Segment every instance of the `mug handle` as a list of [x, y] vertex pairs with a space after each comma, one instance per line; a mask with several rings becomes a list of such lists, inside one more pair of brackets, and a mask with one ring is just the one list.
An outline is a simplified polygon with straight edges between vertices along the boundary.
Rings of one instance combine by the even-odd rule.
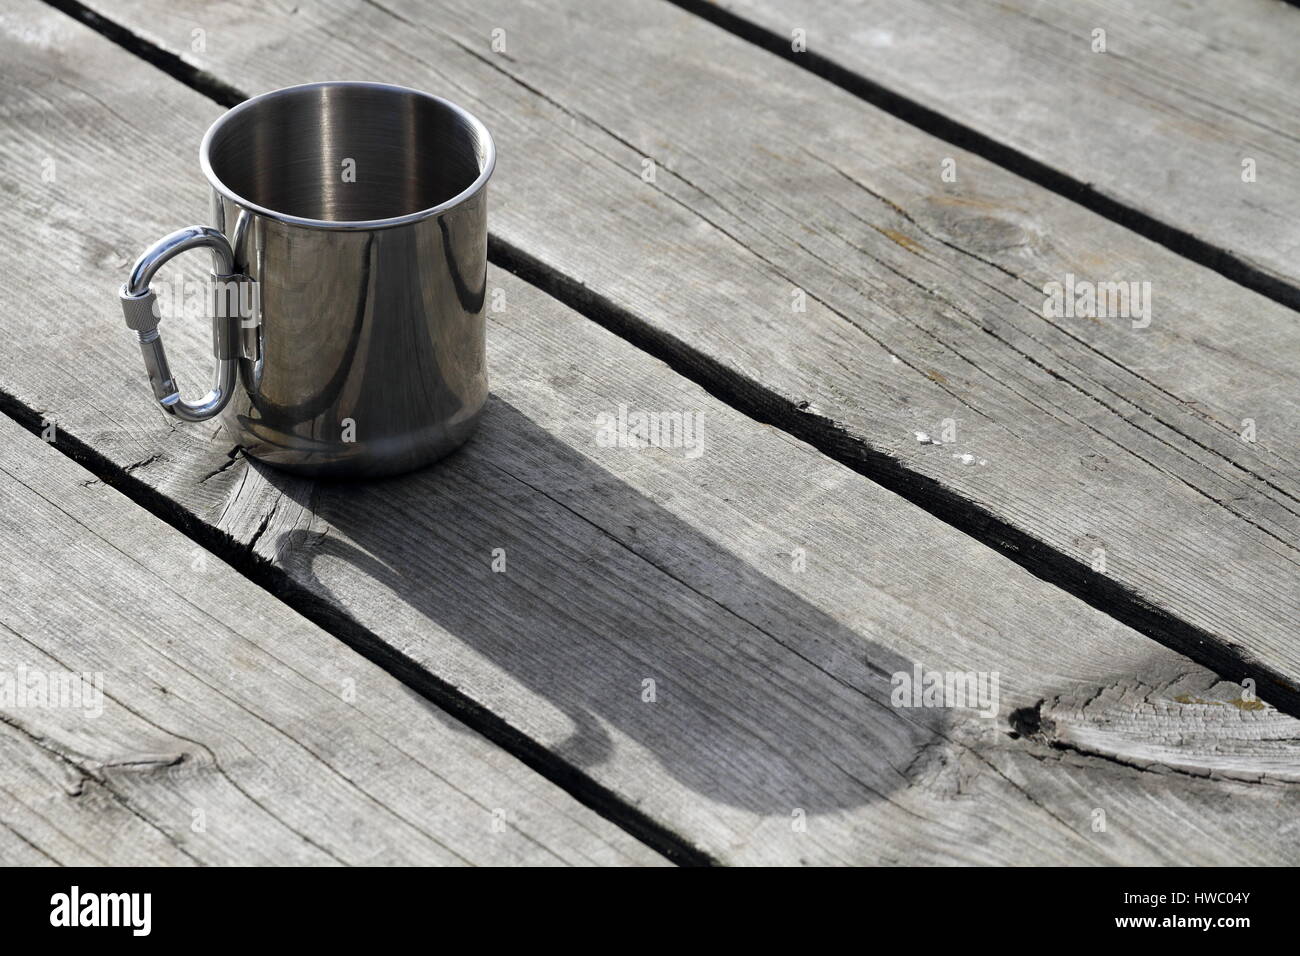
[[[253, 290], [241, 288], [252, 279], [236, 271], [232, 247], [223, 232], [206, 226], [190, 226], [170, 234], [156, 242], [137, 259], [119, 295], [127, 327], [136, 333], [154, 395], [166, 412], [188, 422], [199, 422], [217, 415], [228, 403], [235, 385], [240, 340], [241, 308], [229, 308], [233, 297], [235, 303], [255, 301], [242, 295]], [[213, 389], [196, 402], [184, 401], [171, 373], [158, 329], [160, 317], [150, 282], [159, 268], [178, 253], [201, 247], [210, 248], [214, 261], [212, 307], [213, 351], [217, 362]]]

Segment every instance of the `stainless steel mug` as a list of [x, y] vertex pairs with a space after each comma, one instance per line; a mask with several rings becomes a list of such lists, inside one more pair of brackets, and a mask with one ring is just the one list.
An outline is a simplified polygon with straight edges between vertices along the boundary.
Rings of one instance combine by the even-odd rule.
[[[154, 395], [167, 412], [188, 422], [217, 416], [248, 455], [282, 468], [317, 476], [366, 477], [406, 471], [436, 460], [468, 439], [488, 397], [485, 361], [486, 185], [496, 161], [493, 140], [480, 120], [446, 100], [407, 88], [368, 82], [324, 82], [286, 88], [249, 99], [216, 120], [200, 144], [200, 163], [212, 189], [212, 226], [190, 226], [160, 240], [137, 260], [120, 294], [127, 325], [139, 338]], [[160, 266], [180, 251], [208, 247], [214, 260], [212, 314], [216, 371], [214, 388], [195, 402], [182, 399], [159, 337], [156, 297], [149, 284]]]

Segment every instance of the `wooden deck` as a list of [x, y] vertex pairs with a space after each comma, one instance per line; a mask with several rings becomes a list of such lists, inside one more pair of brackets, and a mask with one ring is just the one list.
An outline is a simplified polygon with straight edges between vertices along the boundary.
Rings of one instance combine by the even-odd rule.
[[[0, 864], [447, 864], [1295, 863], [1300, 860], [1300, 279], [1297, 94], [1300, 9], [1270, 0], [1180, 3], [887, 0], [589, 0], [302, 0], [264, 5], [140, 0], [0, 0], [0, 240], [6, 332], [0, 369], [0, 672], [102, 674], [103, 713], [0, 701]], [[250, 462], [214, 425], [180, 426], [157, 411], [112, 300], [133, 258], [155, 237], [208, 215], [196, 146], [224, 107], [274, 87], [329, 78], [388, 80], [456, 99], [488, 123], [500, 153], [490, 192], [490, 281], [506, 308], [489, 313], [490, 408], [467, 447], [425, 472], [371, 484], [311, 483]], [[622, 407], [699, 415], [703, 451], [603, 446], [595, 420]], [[1077, 281], [1150, 283], [1149, 317], [1045, 315], [1045, 285]], [[997, 674], [997, 708], [897, 706], [896, 674]], [[177, 369], [200, 368], [210, 334], [200, 321], [168, 325]]]

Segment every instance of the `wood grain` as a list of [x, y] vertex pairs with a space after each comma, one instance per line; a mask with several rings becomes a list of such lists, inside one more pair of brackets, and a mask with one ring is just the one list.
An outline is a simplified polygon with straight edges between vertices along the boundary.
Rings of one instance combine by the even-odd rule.
[[[1253, 675], [1268, 699], [1300, 712], [1300, 652], [1294, 622], [1300, 612], [1300, 371], [1300, 328], [1292, 312], [1013, 175], [910, 126], [670, 5], [587, 4], [580, 15], [563, 3], [445, 2], [432, 14], [414, 3], [329, 0], [276, 9], [178, 2], [162, 12], [133, 0], [95, 0], [94, 8], [206, 72], [249, 92], [329, 76], [380, 78], [447, 93], [484, 117], [499, 141], [501, 160], [493, 187], [492, 227], [504, 260], [539, 264], [545, 282], [752, 413], [812, 442], [1158, 639], [1229, 675]], [[1045, 285], [1069, 278], [1150, 282], [1153, 319], [1141, 329], [1125, 318], [1044, 318]], [[194, 51], [187, 39], [198, 24], [208, 32], [206, 49]], [[956, 160], [957, 182], [940, 179], [946, 158]], [[496, 29], [505, 30], [505, 52], [490, 49]]]
[[[494, 396], [479, 436], [435, 469], [371, 485], [311, 484], [251, 464], [207, 429], [173, 428], [151, 405], [130, 342], [112, 313], [111, 288], [137, 247], [165, 228], [201, 215], [204, 202], [191, 148], [218, 108], [66, 18], [31, 5], [4, 50], [18, 83], [6, 92], [6, 109], [26, 135], [16, 159], [62, 145], [73, 169], [53, 192], [19, 179], [3, 214], [50, 237], [41, 247], [9, 245], [18, 281], [43, 266], [54, 281], [39, 315], [55, 344], [36, 349], [24, 335], [7, 339], [3, 383], [11, 406], [54, 416], [72, 448], [78, 441], [191, 516], [197, 536], [227, 533], [336, 611], [340, 629], [385, 643], [707, 854], [727, 863], [1000, 862], [1091, 863], [1295, 861], [1294, 788], [1148, 772], [1101, 753], [1061, 752], [1011, 719], [1044, 701], [1139, 681], [1152, 688], [1217, 679], [788, 435], [755, 422], [588, 320], [499, 269], [489, 277], [507, 305], [492, 316], [490, 357]], [[919, 663], [927, 669], [999, 672], [999, 711], [989, 720], [962, 709], [898, 709], [889, 701], [893, 676]], [[705, 449], [607, 447], [598, 442], [596, 418], [619, 407], [702, 414]], [[201, 355], [204, 333], [197, 323], [171, 322], [172, 341]], [[5, 291], [12, 316], [43, 287], [33, 283]], [[64, 85], [39, 82], [43, 69], [59, 68]], [[1091, 828], [1098, 807], [1113, 821], [1105, 832]], [[108, 235], [91, 255], [78, 236]], [[495, 549], [505, 552], [505, 571], [492, 571]]]
[[1170, 685], [1155, 688], [1137, 681], [1112, 686], [1087, 696], [1068, 694], [1044, 701], [1017, 718], [1033, 736], [1060, 751], [1099, 755], [1150, 771], [1239, 780], [1284, 787], [1300, 782], [1296, 775], [1298, 744], [1294, 723], [1245, 693], [1240, 685], [1220, 683], [1209, 685], [1195, 678], [1182, 678]]
[[67, 865], [608, 864], [663, 863], [662, 858], [389, 676], [6, 417], [0, 417], [0, 556], [7, 578], [0, 596], [0, 685], [29, 687], [76, 673], [103, 694], [43, 699], [9, 690], [0, 709], [0, 851], [4, 864], [41, 862]]
[[[1300, 39], [1300, 10], [1271, 0], [1148, 2], [1093, 0], [1074, 2], [915, 0], [897, 3], [880, 0], [723, 0], [718, 6], [787, 39], [796, 26], [807, 32], [807, 51], [1013, 151], [1012, 164], [1038, 163], [1062, 175], [1071, 194], [1091, 192], [1153, 222], [1153, 232], [1171, 231], [1175, 246], [1187, 246], [1186, 236], [1207, 244], [1199, 254], [1295, 306], [1300, 304], [1300, 237], [1288, 212], [1298, 204], [1296, 115], [1300, 68], [1293, 52]], [[1104, 31], [1105, 50], [1094, 50], [1097, 30]], [[1249, 159], [1252, 179], [1242, 177]]]

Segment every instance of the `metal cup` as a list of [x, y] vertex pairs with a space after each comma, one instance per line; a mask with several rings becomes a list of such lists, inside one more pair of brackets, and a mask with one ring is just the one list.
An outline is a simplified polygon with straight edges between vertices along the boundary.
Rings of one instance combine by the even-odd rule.
[[[474, 430], [485, 402], [486, 186], [496, 162], [492, 138], [480, 120], [446, 100], [407, 88], [368, 82], [324, 82], [281, 89], [247, 100], [218, 119], [203, 138], [199, 160], [212, 189], [212, 227], [192, 226], [165, 237], [138, 258], [120, 295], [127, 324], [139, 338], [155, 396], [165, 411], [189, 422], [217, 416], [249, 456], [292, 471], [317, 476], [366, 477], [402, 472], [430, 463], [462, 444]], [[157, 308], [150, 282], [160, 265], [183, 250], [208, 247], [214, 258], [212, 310], [216, 384], [198, 401], [183, 400], [159, 338]]]

